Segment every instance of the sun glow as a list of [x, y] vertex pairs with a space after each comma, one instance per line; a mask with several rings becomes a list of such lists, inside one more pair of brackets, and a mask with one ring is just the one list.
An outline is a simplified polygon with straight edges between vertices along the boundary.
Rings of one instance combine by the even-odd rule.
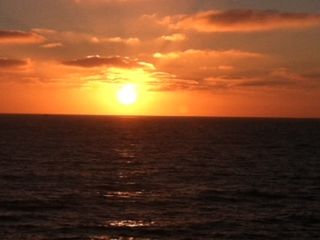
[[130, 105], [134, 104], [137, 100], [138, 95], [137, 92], [136, 86], [132, 84], [127, 84], [123, 86], [122, 86], [118, 92], [117, 97], [119, 102], [124, 105]]

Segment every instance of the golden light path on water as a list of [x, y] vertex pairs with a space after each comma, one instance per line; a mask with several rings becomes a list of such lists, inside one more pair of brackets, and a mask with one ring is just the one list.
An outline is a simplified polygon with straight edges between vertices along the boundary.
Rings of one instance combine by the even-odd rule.
[[[102, 224], [103, 227], [115, 229], [134, 229], [145, 228], [153, 226], [156, 224], [154, 221], [149, 220], [127, 219], [116, 219], [112, 220], [109, 220]], [[115, 201], [134, 201], [139, 198], [143, 198], [144, 192], [143, 190], [139, 191], [109, 191], [105, 193], [97, 193], [108, 199]], [[136, 156], [135, 153], [135, 144], [131, 143], [124, 147], [117, 147], [113, 149], [116, 154], [122, 159], [124, 164], [128, 165], [132, 164]], [[152, 240], [149, 238], [119, 236], [115, 236], [110, 235], [106, 236], [92, 236], [89, 240]], [[120, 171], [118, 176], [120, 181], [131, 184], [134, 182], [127, 181], [131, 176], [136, 175], [142, 175], [146, 173], [142, 170], [140, 171]]]

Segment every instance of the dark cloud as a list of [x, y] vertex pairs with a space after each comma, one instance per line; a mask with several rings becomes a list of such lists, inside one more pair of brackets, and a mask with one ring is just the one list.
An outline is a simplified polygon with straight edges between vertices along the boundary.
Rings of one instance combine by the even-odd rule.
[[283, 90], [312, 89], [318, 88], [320, 85], [319, 77], [316, 73], [305, 75], [295, 72], [289, 69], [280, 68], [276, 69], [257, 73], [253, 75], [250, 73], [246, 74], [239, 72], [240, 75], [233, 74], [233, 75], [219, 75], [201, 79], [192, 79], [187, 77], [178, 79], [173, 77], [169, 78], [165, 78], [160, 82], [153, 84], [152, 90], [159, 91], [195, 90], [216, 91], [225, 91], [237, 89], [264, 89], [275, 90], [279, 89]]
[[284, 79], [263, 79], [259, 80], [250, 80], [246, 81], [236, 84], [236, 86], [243, 87], [287, 87], [291, 86], [296, 85], [296, 83], [292, 81]]
[[204, 83], [211, 86], [214, 85], [211, 83], [221, 83], [225, 84], [229, 88], [258, 88], [281, 89], [290, 89], [315, 88], [320, 85], [316, 73], [306, 74], [302, 74], [294, 71], [290, 69], [282, 68], [277, 68], [279, 69], [274, 69], [264, 73], [264, 75], [262, 72], [250, 77], [251, 76], [242, 76], [231, 78], [225, 76], [218, 78], [211, 78], [207, 79]]
[[0, 69], [9, 68], [15, 68], [25, 66], [27, 63], [27, 61], [18, 59], [14, 59], [0, 58]]
[[44, 37], [36, 33], [32, 32], [28, 32], [12, 30], [0, 30], [0, 44], [32, 44], [41, 43], [45, 40]]
[[267, 31], [276, 29], [299, 28], [303, 28], [318, 25], [320, 25], [320, 14], [300, 13], [283, 12], [267, 10], [264, 11], [260, 10], [231, 10], [227, 11], [211, 11], [203, 12], [193, 15], [188, 15], [167, 17], [160, 22], [166, 24], [173, 28], [182, 29], [193, 29], [202, 32], [240, 32], [263, 31]]
[[103, 57], [96, 55], [98, 56], [89, 56], [85, 58], [72, 60], [70, 61], [64, 61], [63, 64], [65, 65], [79, 67], [85, 68], [102, 67], [106, 67], [127, 68], [137, 68], [141, 67], [146, 68], [153, 68], [153, 66], [152, 65], [147, 63], [141, 62], [135, 59], [131, 59], [127, 57], [114, 56], [110, 57]]

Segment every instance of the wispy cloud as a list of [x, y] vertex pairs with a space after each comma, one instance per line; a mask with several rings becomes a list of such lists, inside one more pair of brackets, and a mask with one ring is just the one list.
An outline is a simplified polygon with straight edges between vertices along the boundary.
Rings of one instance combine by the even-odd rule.
[[59, 31], [54, 29], [36, 28], [32, 30], [38, 34], [40, 34], [44, 36], [50, 41], [55, 43], [64, 44], [62, 43], [69, 44], [81, 44], [85, 43], [94, 44], [104, 44], [108, 43], [132, 45], [136, 45], [140, 43], [140, 39], [135, 37], [130, 37], [126, 38], [122, 37], [115, 36], [117, 37], [108, 37], [101, 35], [97, 35], [85, 33], [74, 31]]
[[84, 58], [72, 60], [70, 61], [64, 61], [63, 64], [69, 66], [80, 67], [84, 68], [103, 67], [127, 68], [147, 68], [152, 69], [154, 68], [152, 64], [147, 63], [140, 61], [136, 59], [132, 59], [128, 57], [114, 56], [108, 57], [104, 57], [97, 55], [93, 56], [88, 56]]
[[34, 44], [41, 43], [45, 41], [45, 38], [42, 36], [34, 32], [29, 32], [13, 30], [0, 30], [0, 44]]
[[197, 57], [202, 57], [209, 58], [216, 57], [214, 58], [222, 57], [243, 58], [259, 58], [264, 57], [264, 55], [259, 53], [243, 51], [239, 50], [207, 50], [191, 49], [187, 49], [189, 50], [164, 53], [158, 53], [154, 54], [155, 59], [156, 58], [164, 59], [181, 58], [188, 57], [192, 58]]
[[269, 60], [268, 56], [260, 53], [237, 50], [212, 50], [188, 49], [184, 51], [177, 51], [161, 53], [159, 52], [153, 54], [155, 65], [160, 71], [169, 72], [178, 76], [181, 78], [203, 78], [212, 76], [212, 74], [232, 74], [236, 71], [247, 71], [248, 68], [254, 68], [259, 65], [261, 69]]
[[175, 34], [168, 35], [164, 35], [159, 38], [161, 40], [171, 42], [178, 42], [183, 41], [187, 39], [186, 35], [181, 33], [173, 33]]
[[90, 38], [91, 42], [96, 43], [117, 43], [131, 45], [136, 45], [140, 43], [140, 39], [135, 37], [128, 38], [116, 37], [108, 37], [110, 38], [102, 37], [92, 37]]
[[44, 44], [40, 47], [49, 49], [62, 47], [64, 45], [61, 43], [46, 43], [48, 44]]
[[74, 3], [79, 4], [87, 4], [85, 5], [92, 4], [112, 4], [116, 3], [121, 4], [131, 3], [147, 1], [149, 0], [72, 0]]

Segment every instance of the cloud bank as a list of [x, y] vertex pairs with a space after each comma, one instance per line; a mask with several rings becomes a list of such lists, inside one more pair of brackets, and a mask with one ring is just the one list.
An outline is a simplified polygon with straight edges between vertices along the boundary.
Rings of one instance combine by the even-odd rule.
[[283, 12], [270, 10], [252, 10], [238, 10], [216, 11], [213, 10], [209, 11], [201, 12], [191, 15], [168, 16], [159, 21], [159, 23], [166, 25], [174, 29], [189, 29], [201, 32], [243, 32], [266, 31], [281, 29], [304, 28], [320, 25], [320, 14]]

